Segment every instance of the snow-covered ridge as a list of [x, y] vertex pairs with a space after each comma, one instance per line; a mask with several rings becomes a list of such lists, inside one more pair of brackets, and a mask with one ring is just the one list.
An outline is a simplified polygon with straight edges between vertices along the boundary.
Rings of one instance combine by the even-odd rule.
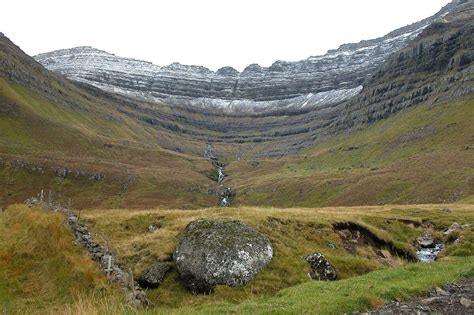
[[109, 91], [153, 101], [158, 100], [173, 104], [197, 107], [213, 108], [230, 112], [241, 111], [258, 112], [285, 107], [302, 108], [340, 102], [357, 94], [367, 78], [380, 66], [389, 55], [403, 48], [430, 24], [447, 13], [453, 4], [449, 4], [434, 16], [394, 31], [383, 37], [354, 44], [344, 44], [322, 56], [314, 56], [304, 60], [295, 62], [277, 61], [269, 67], [262, 67], [256, 64], [249, 65], [244, 71], [240, 72], [230, 67], [224, 67], [215, 72], [201, 66], [190, 66], [177, 63], [166, 66], [159, 66], [149, 62], [128, 58], [119, 57], [107, 52], [90, 47], [79, 47], [55, 51], [38, 55], [34, 57], [47, 68], [74, 80], [84, 82]]

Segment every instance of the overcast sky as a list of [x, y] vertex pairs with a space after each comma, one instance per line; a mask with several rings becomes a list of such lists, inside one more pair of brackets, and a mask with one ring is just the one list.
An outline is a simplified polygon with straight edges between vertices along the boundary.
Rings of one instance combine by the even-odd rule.
[[395, 29], [432, 15], [450, 0], [341, 0], [337, 1], [295, 0], [282, 1], [244, 0], [229, 1], [223, 0], [186, 0], [148, 1], [142, 0], [126, 1], [118, 0], [112, 1], [98, 0], [64, 1], [45, 0], [39, 1], [10, 0], [1, 2], [0, 30], [27, 53], [31, 55], [58, 49], [86, 45], [105, 50], [116, 55], [146, 60], [159, 65], [166, 65], [173, 62], [203, 65], [215, 70], [220, 67], [229, 65], [241, 70], [250, 63], [258, 63], [263, 66], [269, 66], [276, 60], [301, 60], [313, 55], [324, 54], [327, 50], [336, 48], [341, 44], [379, 37]]

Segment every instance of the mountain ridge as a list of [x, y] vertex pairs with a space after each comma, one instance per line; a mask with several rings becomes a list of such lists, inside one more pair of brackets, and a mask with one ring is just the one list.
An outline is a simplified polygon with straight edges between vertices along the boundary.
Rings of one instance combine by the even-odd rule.
[[[361, 85], [390, 54], [404, 47], [432, 22], [443, 17], [459, 4], [452, 2], [430, 17], [398, 29], [382, 37], [350, 44], [344, 44], [335, 50], [329, 50], [325, 55], [308, 57], [304, 60], [294, 62], [276, 61], [269, 67], [262, 67], [257, 64], [250, 64], [241, 73], [231, 67], [223, 67], [214, 72], [203, 66], [183, 65], [176, 62], [166, 66], [159, 66], [152, 63], [131, 58], [122, 58], [101, 50], [84, 46], [40, 54], [34, 57], [47, 68], [74, 80], [87, 83], [108, 91], [151, 101], [162, 101], [171, 105], [180, 105], [207, 108], [228, 113], [237, 112], [268, 112], [274, 109], [288, 108], [315, 107], [321, 105], [321, 101], [313, 101], [312, 95], [325, 92], [326, 104], [336, 103], [350, 98], [358, 94]], [[281, 100], [291, 100], [289, 104], [282, 105]], [[348, 94], [342, 100], [339, 96]]]

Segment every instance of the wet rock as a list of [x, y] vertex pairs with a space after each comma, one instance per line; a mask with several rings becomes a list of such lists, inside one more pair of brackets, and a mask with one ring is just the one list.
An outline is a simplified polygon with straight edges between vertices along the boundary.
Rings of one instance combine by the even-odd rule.
[[246, 284], [251, 279], [265, 266], [269, 263], [273, 256], [273, 248], [268, 238], [251, 227], [239, 221], [229, 221], [201, 219], [189, 224], [180, 236], [176, 249], [173, 256], [177, 269], [184, 284], [194, 293], [211, 293], [217, 284], [223, 284], [231, 286], [238, 286]]
[[435, 242], [434, 238], [430, 232], [425, 230], [416, 240], [418, 245], [422, 247], [422, 248], [426, 248], [433, 247]]
[[329, 281], [336, 280], [337, 276], [336, 271], [334, 268], [324, 256], [322, 253], [316, 252], [305, 257], [305, 259], [310, 265], [310, 270], [309, 275], [311, 279], [316, 280], [322, 280]]
[[166, 275], [170, 270], [172, 266], [160, 264], [156, 264], [149, 268], [144, 271], [142, 275], [138, 280], [139, 283], [142, 287], [147, 288], [156, 288], [160, 286], [164, 279]]
[[235, 192], [229, 187], [223, 187], [225, 188], [220, 188], [218, 191], [219, 201], [220, 199], [219, 205], [222, 207], [229, 207], [231, 204], [235, 196]]
[[436, 244], [432, 244], [434, 245], [431, 247], [419, 247], [416, 253], [418, 261], [428, 263], [434, 262], [439, 254], [443, 249], [444, 245], [440, 243]]

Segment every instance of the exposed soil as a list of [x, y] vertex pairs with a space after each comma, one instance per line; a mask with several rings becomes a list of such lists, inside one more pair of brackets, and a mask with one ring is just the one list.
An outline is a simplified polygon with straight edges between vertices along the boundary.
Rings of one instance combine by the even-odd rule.
[[403, 249], [398, 248], [391, 242], [382, 239], [366, 228], [353, 222], [341, 222], [333, 224], [334, 229], [339, 235], [346, 250], [353, 255], [362, 255], [368, 258], [375, 259], [384, 265], [391, 266], [399, 265], [400, 260], [416, 261], [416, 257], [411, 253]]

